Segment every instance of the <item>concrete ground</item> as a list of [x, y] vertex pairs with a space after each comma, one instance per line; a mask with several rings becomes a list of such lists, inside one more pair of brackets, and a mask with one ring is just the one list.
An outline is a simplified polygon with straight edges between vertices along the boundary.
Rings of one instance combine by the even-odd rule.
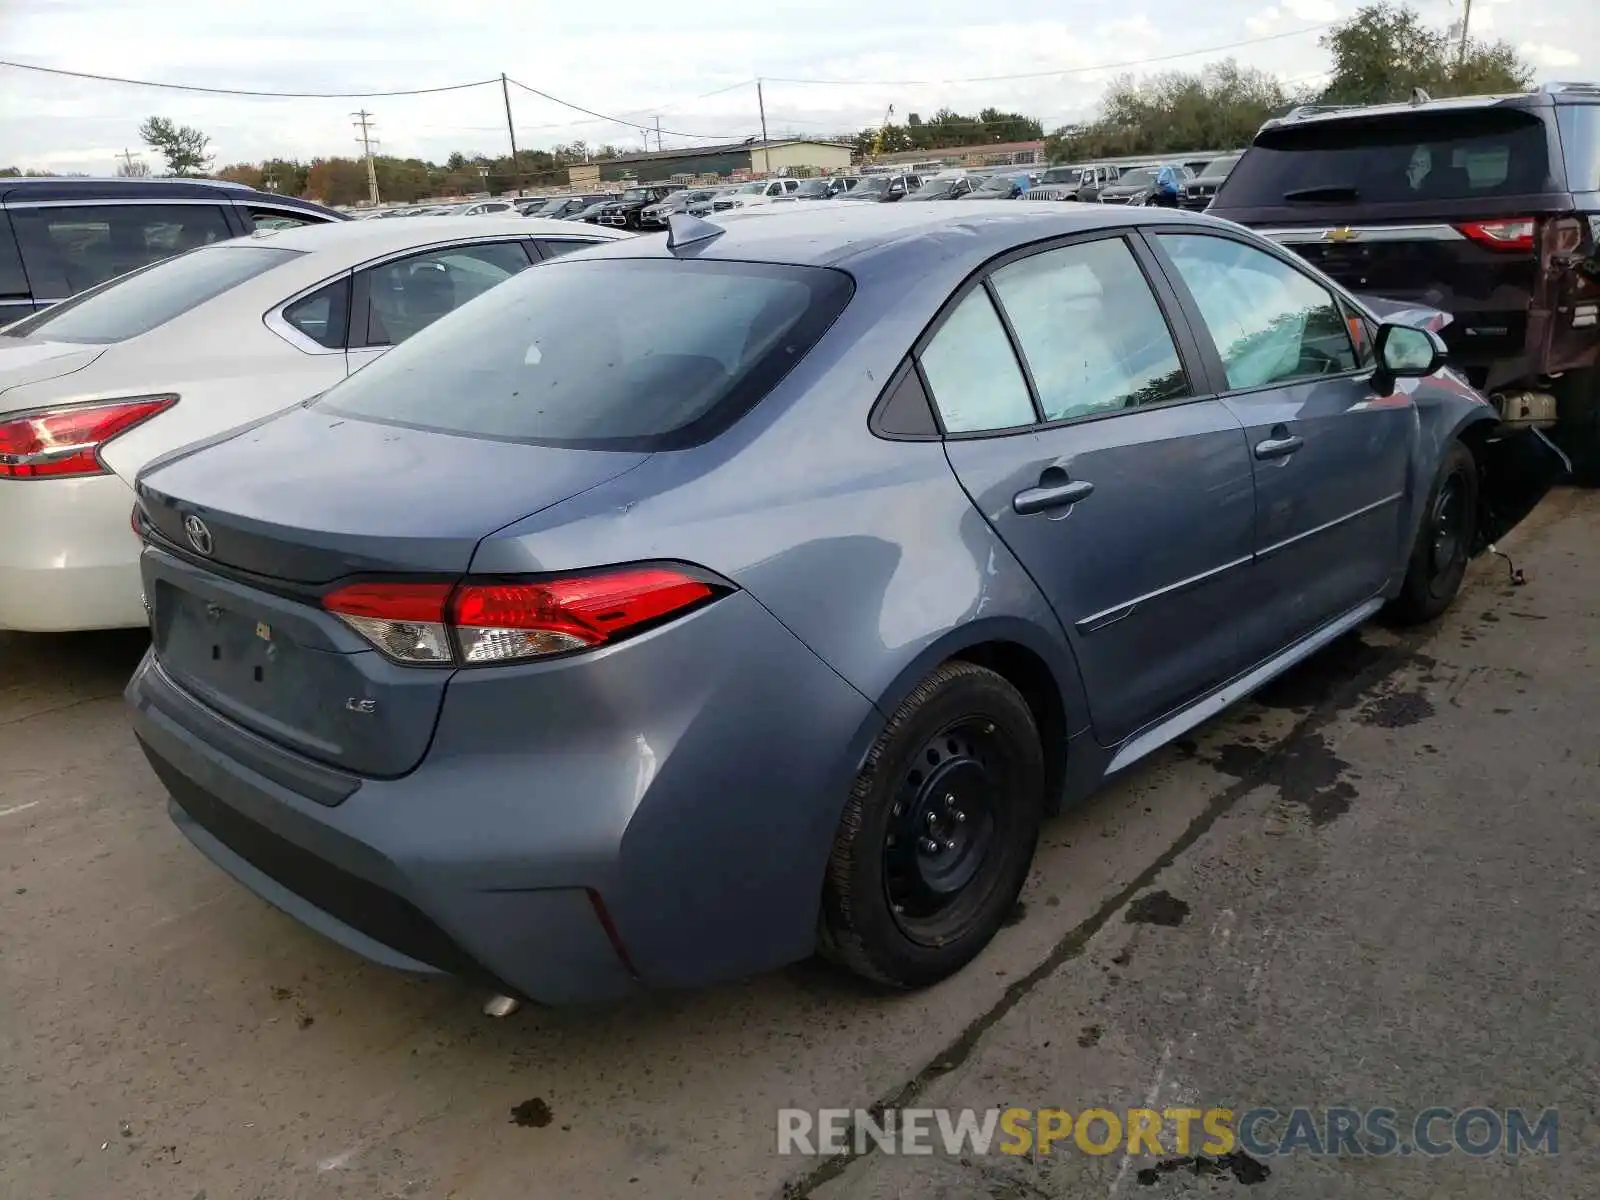
[[1592, 1016], [1600, 897], [1588, 875], [1600, 844], [1595, 715], [1600, 708], [1600, 495], [1557, 493], [1506, 543], [1529, 582], [1513, 590], [1499, 561], [1479, 564], [1455, 610], [1434, 628], [1400, 635], [1372, 628], [1350, 638], [1050, 825], [1016, 920], [962, 976], [919, 996], [877, 995], [814, 963], [725, 988], [584, 1011], [528, 1011], [498, 1023], [478, 1015], [481, 993], [373, 968], [274, 912], [211, 867], [168, 825], [162, 796], [121, 720], [119, 691], [143, 647], [134, 635], [0, 640], [0, 1197], [182, 1200], [299, 1197], [808, 1197], [831, 1200], [1218, 1194], [1256, 1186], [1249, 1162], [1192, 1165], [1063, 1149], [1042, 1157], [777, 1156], [776, 1110], [786, 1107], [1228, 1107], [1559, 1107], [1559, 1154], [1521, 1158], [1271, 1158], [1263, 1196], [1591, 1196], [1600, 1030]]

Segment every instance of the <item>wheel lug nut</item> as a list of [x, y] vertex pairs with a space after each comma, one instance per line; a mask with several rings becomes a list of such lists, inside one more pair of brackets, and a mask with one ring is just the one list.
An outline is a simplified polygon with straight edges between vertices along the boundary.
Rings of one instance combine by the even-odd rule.
[[938, 818], [937, 814], [930, 810], [925, 815], [926, 823], [931, 827], [937, 824]]
[[921, 839], [920, 846], [923, 851], [930, 854], [938, 852], [941, 848], [940, 843], [930, 838]]
[[957, 823], [963, 823], [967, 820], [966, 815], [962, 810], [954, 810], [951, 814], [952, 819]]
[[955, 850], [955, 842], [952, 840], [946, 840], [943, 844], [943, 850], [947, 852]]
[[944, 797], [944, 802], [947, 807], [954, 805], [956, 799], [954, 794], [946, 794]]

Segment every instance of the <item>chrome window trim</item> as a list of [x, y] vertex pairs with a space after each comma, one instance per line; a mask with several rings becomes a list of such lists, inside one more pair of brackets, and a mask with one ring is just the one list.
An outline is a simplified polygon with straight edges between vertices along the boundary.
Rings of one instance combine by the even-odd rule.
[[[1281, 244], [1317, 244], [1340, 245], [1402, 241], [1449, 241], [1466, 240], [1465, 235], [1450, 224], [1430, 224], [1293, 227], [1256, 228], [1254, 232]], [[1348, 229], [1352, 236], [1346, 240], [1327, 237], [1336, 229]]]
[[345, 355], [348, 346], [332, 348], [324, 346], [312, 339], [287, 320], [284, 313], [287, 308], [308, 296], [343, 279], [352, 279], [352, 298], [354, 268], [348, 268], [293, 294], [263, 315], [263, 323], [272, 332], [303, 353], [314, 355]]

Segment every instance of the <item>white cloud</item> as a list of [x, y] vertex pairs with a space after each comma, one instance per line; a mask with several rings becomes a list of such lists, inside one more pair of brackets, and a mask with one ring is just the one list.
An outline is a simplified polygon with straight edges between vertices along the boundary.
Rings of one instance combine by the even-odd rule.
[[[137, 124], [156, 112], [209, 133], [218, 162], [352, 153], [351, 112], [362, 106], [375, 113], [382, 151], [440, 159], [452, 151], [500, 153], [507, 143], [500, 71], [564, 99], [653, 128], [658, 113], [669, 145], [689, 143], [672, 131], [738, 140], [760, 128], [753, 85], [708, 94], [763, 75], [769, 132], [841, 132], [876, 124], [891, 102], [899, 115], [991, 106], [1030, 112], [1050, 126], [1090, 115], [1110, 78], [1125, 71], [1194, 70], [1225, 55], [1292, 80], [1311, 77], [1329, 65], [1318, 39], [1323, 23], [1353, 12], [1360, 0], [1145, 0], [1108, 9], [1085, 0], [802, 0], [681, 0], [665, 10], [657, 0], [616, 0], [602, 9], [519, 5], [387, 0], [377, 18], [319, 0], [278, 0], [273, 6], [197, 5], [191, 0], [56, 0], [52, 4], [4, 5], [5, 57], [67, 69], [253, 90], [378, 91], [493, 78], [493, 86], [414, 97], [286, 100], [199, 95], [0, 70], [0, 164], [108, 172], [123, 145], [138, 149]], [[1472, 29], [1516, 39], [1540, 69], [1600, 78], [1600, 7], [1591, 0], [1543, 0], [1537, 7], [1479, 2]], [[639, 128], [589, 117], [514, 88], [510, 92], [521, 146], [548, 146], [576, 138], [640, 147]], [[1446, 0], [1420, 0], [1425, 19], [1441, 27], [1460, 11]], [[1189, 53], [1266, 36], [1274, 39], [1209, 53]]]

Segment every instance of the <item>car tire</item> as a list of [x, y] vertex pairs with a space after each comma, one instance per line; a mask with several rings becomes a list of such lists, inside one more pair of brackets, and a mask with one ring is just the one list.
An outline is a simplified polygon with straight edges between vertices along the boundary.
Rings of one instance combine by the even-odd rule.
[[938, 668], [900, 704], [869, 752], [838, 825], [823, 888], [819, 950], [851, 971], [883, 986], [906, 989], [930, 985], [958, 971], [987, 945], [1012, 910], [1031, 864], [1044, 808], [1044, 758], [1037, 727], [1026, 701], [1006, 679], [989, 669], [954, 660]]
[[1477, 532], [1479, 480], [1475, 458], [1465, 445], [1458, 441], [1449, 448], [1430, 489], [1400, 592], [1388, 605], [1385, 613], [1395, 624], [1417, 624], [1432, 620], [1448, 609], [1458, 594]]

